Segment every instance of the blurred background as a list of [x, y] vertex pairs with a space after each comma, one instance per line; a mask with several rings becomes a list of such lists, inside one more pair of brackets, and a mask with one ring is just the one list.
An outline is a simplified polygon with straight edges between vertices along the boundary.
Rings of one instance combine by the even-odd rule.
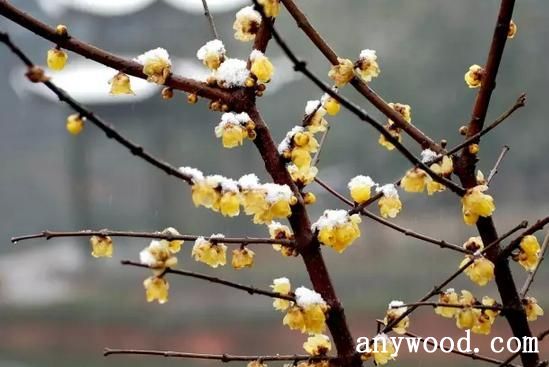
[[[189, 187], [135, 158], [91, 125], [75, 138], [65, 131], [65, 119], [72, 111], [56, 101], [43, 86], [29, 84], [19, 61], [2, 47], [0, 51], [0, 74], [4, 81], [0, 90], [0, 335], [0, 366], [131, 366], [219, 365], [215, 363], [140, 357], [102, 357], [103, 347], [151, 348], [214, 353], [300, 353], [305, 336], [287, 329], [268, 298], [250, 295], [192, 279], [171, 277], [170, 301], [166, 305], [146, 304], [142, 282], [149, 274], [141, 269], [123, 268], [118, 260], [135, 258], [148, 241], [115, 239], [115, 256], [109, 261], [92, 259], [87, 238], [40, 240], [10, 245], [9, 237], [44, 230], [109, 229], [155, 231], [171, 226], [186, 234], [267, 235], [266, 227], [253, 225], [248, 217], [228, 219], [191, 204]], [[370, 85], [388, 101], [411, 104], [413, 122], [437, 140], [448, 139], [450, 147], [462, 141], [457, 129], [468, 120], [476, 91], [467, 89], [462, 76], [472, 63], [484, 64], [499, 2], [495, 0], [430, 1], [380, 0], [298, 1], [309, 17], [339, 54], [355, 59], [362, 48], [376, 49], [382, 72]], [[549, 2], [538, 0], [519, 1], [514, 18], [519, 34], [508, 43], [487, 121], [491, 121], [510, 107], [521, 92], [528, 92], [528, 104], [482, 142], [480, 169], [487, 174], [505, 143], [512, 147], [491, 187], [497, 206], [495, 221], [501, 233], [527, 218], [532, 222], [548, 213], [547, 125]], [[177, 93], [172, 101], [161, 100], [158, 87], [134, 79], [135, 98], [110, 97], [107, 82], [116, 72], [72, 54], [65, 70], [53, 75], [53, 80], [152, 153], [178, 166], [187, 165], [235, 178], [254, 171], [264, 181], [267, 174], [252, 143], [248, 142], [240, 149], [224, 150], [212, 131], [220, 116], [208, 110], [205, 100], [194, 106], [187, 105], [185, 95]], [[50, 25], [65, 23], [75, 36], [107, 50], [132, 58], [154, 47], [166, 47], [173, 60], [175, 73], [203, 79], [205, 71], [195, 58], [196, 50], [211, 38], [200, 0], [21, 0], [12, 2]], [[462, 256], [407, 237], [364, 219], [361, 239], [341, 256], [327, 249], [324, 253], [338, 293], [344, 303], [354, 336], [374, 335], [376, 317], [381, 318], [390, 300], [414, 301], [457, 268]], [[378, 133], [344, 111], [334, 119], [319, 165], [319, 176], [345, 194], [348, 180], [358, 174], [370, 175], [378, 182], [393, 182], [409, 165], [398, 153], [385, 150], [377, 144]], [[306, 100], [320, 98], [319, 90], [295, 73], [273, 42], [268, 51], [276, 66], [275, 78], [259, 104], [277, 142], [301, 120]], [[401, 195], [405, 208], [394, 222], [461, 245], [475, 230], [463, 224], [459, 202], [451, 193], [441, 193], [425, 201], [426, 195]], [[267, 288], [273, 278], [288, 276], [294, 286], [311, 286], [300, 259], [283, 258], [268, 247], [256, 245], [257, 258], [254, 270], [211, 269], [190, 259], [191, 243], [187, 243], [179, 257], [181, 267]], [[251, 46], [234, 40], [231, 26], [236, 12], [247, 0], [209, 0], [218, 29], [231, 57], [247, 58]], [[284, 10], [276, 24], [297, 54], [325, 79], [330, 66], [301, 33]], [[431, 309], [421, 309], [412, 317], [411, 330], [426, 336], [462, 336], [451, 320], [437, 318]], [[50, 43], [2, 18], [0, 25], [37, 63], [44, 63]], [[394, 364], [415, 366], [472, 365], [473, 361], [439, 353], [431, 355], [403, 353]], [[549, 309], [549, 267], [544, 265], [530, 293]], [[327, 208], [343, 208], [314, 184], [309, 187], [319, 199], [310, 210], [313, 221]], [[498, 296], [493, 283], [480, 289], [461, 276], [452, 286], [471, 290], [477, 296]], [[381, 120], [386, 120], [349, 87], [342, 92]], [[475, 337], [473, 342], [487, 355], [490, 337]], [[510, 335], [505, 320], [497, 320], [494, 334]], [[535, 333], [548, 328], [549, 322], [543, 318], [531, 324]], [[512, 264], [519, 287], [525, 278], [525, 271]], [[405, 138], [404, 143], [419, 153], [413, 142]], [[549, 357], [545, 341], [542, 356]]]

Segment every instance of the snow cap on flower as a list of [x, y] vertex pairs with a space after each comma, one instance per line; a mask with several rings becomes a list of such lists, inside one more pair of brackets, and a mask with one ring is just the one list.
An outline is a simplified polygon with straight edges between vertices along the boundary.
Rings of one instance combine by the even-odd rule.
[[322, 106], [321, 105], [321, 101], [317, 100], [310, 100], [306, 102], [305, 113], [307, 115], [309, 115], [315, 112], [316, 111], [323, 110]]
[[148, 76], [148, 81], [153, 82], [159, 84], [164, 84], [166, 79], [169, 75], [171, 71], [171, 61], [168, 52], [163, 48], [155, 48], [157, 49], [150, 50], [146, 52], [134, 59], [134, 60], [143, 65], [143, 73]]
[[286, 185], [280, 185], [272, 183], [267, 183], [262, 185], [262, 187], [266, 192], [266, 198], [267, 202], [271, 203], [275, 203], [281, 200], [290, 201], [293, 195], [291, 189]]
[[398, 197], [398, 192], [394, 184], [387, 184], [376, 188], [376, 192], [382, 192], [385, 197]]
[[246, 174], [241, 177], [238, 181], [238, 183], [242, 190], [249, 190], [256, 189], [260, 186], [258, 177], [254, 174]]
[[214, 70], [218, 68], [223, 61], [226, 51], [223, 42], [220, 40], [216, 39], [208, 42], [198, 50], [196, 54], [197, 58], [205, 64], [209, 68]]
[[237, 87], [244, 86], [249, 74], [246, 61], [234, 58], [227, 58], [219, 67], [215, 72], [214, 75], [217, 81], [223, 86], [227, 88]]
[[290, 147], [293, 136], [300, 132], [301, 132], [305, 131], [304, 127], [300, 126], [294, 126], [286, 135], [284, 139], [281, 142], [278, 147], [278, 150], [279, 154], [283, 154], [283, 152], [288, 150]]
[[370, 176], [358, 175], [357, 175], [349, 181], [348, 186], [349, 189], [351, 190], [356, 187], [359, 186], [368, 186], [372, 187], [376, 185], [374, 181], [372, 180]]
[[204, 180], [204, 176], [202, 172], [198, 169], [186, 166], [184, 167], [179, 167], [179, 171], [183, 174], [189, 176], [193, 182], [194, 183]]
[[427, 163], [431, 162], [438, 157], [438, 154], [430, 149], [426, 149], [421, 152], [421, 160], [423, 163]]
[[324, 214], [312, 225], [312, 231], [323, 228], [328, 227], [328, 228], [335, 227], [339, 225], [343, 225], [347, 223], [349, 219], [349, 215], [347, 211], [342, 209], [340, 210], [325, 210]]
[[312, 305], [327, 305], [320, 294], [314, 291], [302, 286], [295, 290], [296, 302], [298, 306], [305, 308]]

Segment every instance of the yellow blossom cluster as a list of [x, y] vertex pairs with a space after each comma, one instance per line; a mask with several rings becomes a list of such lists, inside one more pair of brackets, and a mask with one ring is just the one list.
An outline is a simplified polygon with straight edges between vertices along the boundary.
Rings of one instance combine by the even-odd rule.
[[376, 192], [380, 192], [384, 195], [378, 200], [378, 204], [380, 211], [381, 216], [385, 218], [395, 218], [398, 214], [402, 208], [402, 204], [399, 197], [398, 192], [394, 184], [387, 184], [376, 188]]
[[527, 296], [522, 301], [522, 303], [524, 308], [527, 316], [527, 320], [529, 321], [533, 321], [537, 320], [537, 318], [544, 315], [544, 311], [539, 305], [536, 298]]
[[480, 286], [484, 286], [494, 278], [494, 271], [495, 267], [492, 262], [484, 257], [481, 252], [484, 247], [481, 237], [471, 237], [463, 244], [463, 248], [474, 253], [471, 255], [466, 255], [458, 267], [461, 268], [467, 264], [472, 260], [473, 262], [465, 268], [464, 273], [475, 283]]
[[541, 247], [537, 239], [534, 235], [527, 235], [522, 238], [517, 252], [513, 255], [513, 259], [519, 263], [524, 269], [530, 272], [536, 269], [540, 260]]
[[[430, 169], [436, 174], [442, 177], [449, 178], [453, 172], [454, 168], [452, 158], [446, 155], [439, 159], [438, 154], [429, 149], [427, 149], [421, 152], [422, 162], [430, 166]], [[427, 177], [425, 185], [429, 196], [437, 192], [445, 191], [446, 187], [444, 185], [434, 180], [430, 177]], [[431, 163], [438, 158], [438, 163]]]
[[468, 190], [462, 198], [462, 210], [464, 222], [469, 225], [475, 225], [479, 217], [487, 217], [491, 216], [495, 209], [495, 205], [492, 196], [483, 193], [488, 190], [488, 186], [484, 185], [478, 185]]
[[300, 126], [296, 126], [286, 134], [286, 136], [278, 146], [278, 151], [289, 163], [287, 168], [293, 180], [303, 186], [313, 181], [318, 171], [317, 168], [312, 166], [312, 158], [311, 154], [317, 152], [319, 144], [314, 135], [313, 131], [319, 131], [310, 128], [311, 124], [306, 128]]
[[343, 58], [338, 58], [338, 64], [334, 65], [329, 72], [328, 75], [333, 81], [336, 87], [341, 87], [349, 83], [356, 75], [366, 82], [370, 82], [374, 78], [378, 76], [381, 71], [377, 62], [377, 58], [376, 51], [367, 49], [361, 51], [358, 59], [354, 64], [351, 60]]
[[[166, 303], [168, 299], [169, 282], [164, 278], [164, 273], [167, 268], [171, 268], [178, 264], [176, 255], [181, 249], [183, 242], [182, 240], [173, 240], [169, 241], [164, 239], [159, 240], [152, 240], [148, 246], [140, 252], [140, 262], [145, 265], [149, 266], [154, 274], [143, 282], [145, 288], [147, 301], [152, 302], [156, 300], [161, 304]], [[179, 232], [175, 229], [171, 227], [165, 229], [162, 233], [174, 236], [178, 236]]]
[[[400, 307], [405, 304], [401, 301], [393, 301], [389, 303], [384, 320], [383, 321], [386, 326], [398, 319], [407, 311], [407, 307]], [[409, 326], [410, 321], [408, 316], [405, 316], [392, 327], [392, 331], [396, 333], [401, 335], [405, 334]]]
[[243, 8], [236, 13], [236, 18], [233, 24], [233, 28], [235, 31], [234, 38], [240, 41], [246, 42], [254, 40], [262, 21], [261, 14], [252, 7], [254, 6], [248, 6]]
[[[274, 221], [267, 225], [268, 227], [270, 238], [280, 240], [294, 240], [295, 238], [293, 233], [289, 227], [278, 222]], [[274, 250], [280, 252], [284, 256], [288, 257], [293, 256], [298, 256], [298, 250], [293, 246], [287, 246], [280, 244], [274, 243], [272, 246]]]
[[208, 240], [201, 236], [196, 239], [191, 254], [196, 261], [201, 262], [208, 265], [213, 268], [217, 268], [219, 266], [224, 266], [226, 263], [226, 256], [227, 246], [222, 241], [224, 234], [212, 234]]
[[143, 66], [142, 72], [147, 76], [147, 81], [159, 84], [165, 84], [166, 80], [171, 74], [171, 61], [168, 52], [163, 48], [157, 48], [146, 52], [134, 59]]
[[233, 148], [242, 145], [245, 138], [252, 140], [256, 138], [255, 128], [255, 124], [251, 119], [247, 113], [243, 112], [238, 114], [232, 113], [224, 113], [222, 116], [221, 121], [215, 128], [215, 136], [222, 139], [223, 148]]
[[[292, 330], [299, 330], [303, 333], [316, 334], [322, 333], [326, 328], [326, 312], [330, 309], [319, 293], [304, 287], [298, 287], [295, 292], [295, 302], [282, 299], [276, 299], [273, 303], [274, 308], [280, 311], [285, 311], [286, 314], [283, 320], [283, 324], [288, 326]], [[273, 291], [277, 292], [284, 295], [291, 295], [291, 286], [288, 278], [279, 278], [274, 280], [272, 287]], [[312, 347], [314, 342], [310, 343]]]
[[237, 216], [240, 212], [241, 205], [247, 215], [253, 215], [253, 222], [257, 224], [267, 224], [278, 218], [285, 218], [291, 215], [291, 205], [295, 204], [297, 200], [290, 188], [286, 185], [281, 185], [270, 183], [260, 184], [257, 176], [251, 174], [242, 176], [238, 182], [219, 175], [204, 176], [202, 172], [196, 169], [188, 167], [180, 167], [179, 171], [191, 178], [192, 186], [192, 199], [195, 206], [202, 206], [209, 208], [226, 216]]
[[384, 365], [396, 358], [396, 350], [390, 338], [385, 334], [378, 334], [371, 340], [371, 344], [367, 348], [367, 352], [361, 354], [361, 358], [364, 362], [372, 358], [373, 358], [375, 365]]
[[[400, 114], [407, 123], [411, 123], [411, 108], [409, 105], [398, 103], [387, 103], [390, 107]], [[390, 118], [384, 128], [396, 139], [400, 142], [402, 139], [401, 130]], [[384, 147], [388, 150], [392, 150], [396, 147], [390, 142], [389, 142], [383, 134], [381, 134], [378, 141], [379, 144]]]
[[351, 215], [345, 210], [325, 210], [322, 216], [312, 225], [312, 229], [317, 235], [319, 241], [323, 244], [335, 250], [336, 252], [341, 253], [358, 238], [360, 237], [360, 229], [358, 225], [361, 221], [360, 215], [356, 214]]
[[471, 330], [473, 333], [487, 335], [491, 332], [491, 328], [500, 312], [498, 309], [482, 308], [474, 307], [478, 306], [493, 307], [497, 308], [501, 306], [495, 300], [487, 296], [483, 297], [481, 303], [468, 290], [461, 290], [461, 297], [456, 293], [454, 289], [450, 288], [440, 293], [438, 302], [442, 304], [455, 305], [460, 307], [449, 307], [439, 306], [435, 308], [435, 313], [446, 318], [455, 318], [456, 326], [461, 329]]
[[112, 257], [113, 251], [113, 239], [109, 236], [93, 236], [90, 238], [90, 242], [92, 249], [91, 255], [96, 258], [104, 257], [108, 257], [108, 258]]

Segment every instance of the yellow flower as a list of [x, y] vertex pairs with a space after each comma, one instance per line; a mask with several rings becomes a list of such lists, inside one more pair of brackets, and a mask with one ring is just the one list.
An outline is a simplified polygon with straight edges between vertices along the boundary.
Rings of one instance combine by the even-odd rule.
[[303, 193], [303, 201], [305, 205], [311, 205], [315, 203], [316, 201], [316, 196], [311, 192], [305, 192], [307, 193]]
[[477, 88], [481, 86], [482, 84], [482, 79], [484, 75], [484, 69], [480, 66], [475, 64], [471, 66], [470, 67], [468, 71], [465, 75], [464, 78], [466, 83], [469, 87], [470, 88]]
[[224, 60], [226, 51], [223, 42], [217, 39], [208, 42], [198, 50], [196, 55], [199, 60], [211, 70], [217, 70]]
[[92, 247], [91, 255], [96, 258], [103, 257], [108, 257], [108, 258], [112, 257], [113, 251], [113, 242], [111, 237], [107, 236], [92, 236], [90, 239], [90, 243]]
[[476, 301], [472, 294], [466, 290], [461, 290], [461, 296], [458, 303], [466, 307], [458, 310], [456, 316], [456, 326], [461, 329], [472, 329], [475, 323], [477, 315], [480, 311], [477, 309], [472, 308], [472, 307]]
[[64, 51], [60, 49], [54, 48], [51, 49], [47, 51], [47, 64], [50, 69], [57, 71], [62, 70], [65, 66], [67, 62], [68, 58], [68, 54]]
[[247, 364], [247, 367], [268, 367], [266, 363], [264, 363], [259, 360], [254, 360], [256, 361], [252, 361]]
[[258, 3], [262, 5], [263, 6], [263, 10], [266, 16], [269, 17], [274, 17], [278, 16], [280, 9], [280, 7], [279, 0], [258, 0]]
[[396, 350], [392, 342], [389, 337], [385, 334], [379, 334], [373, 338], [372, 343], [370, 347], [370, 351], [362, 354], [360, 358], [365, 361], [372, 357], [376, 365], [384, 365], [396, 357]]
[[220, 242], [215, 241], [215, 243], [210, 242], [214, 239], [222, 240], [224, 236], [221, 234], [211, 235], [210, 240], [207, 240], [203, 237], [199, 237], [196, 239], [191, 253], [195, 261], [201, 262], [206, 264], [213, 268], [217, 268], [219, 265], [224, 266], [226, 263], [226, 254], [227, 246]]
[[480, 236], [475, 236], [477, 237], [471, 237], [463, 244], [463, 248], [474, 253], [483, 250], [484, 248], [483, 242]]
[[247, 113], [236, 114], [232, 113], [223, 113], [221, 121], [215, 128], [215, 136], [222, 139], [222, 143], [225, 148], [233, 148], [242, 145], [244, 138], [248, 137], [248, 132], [246, 125], [252, 121]]
[[522, 301], [527, 317], [528, 322], [529, 321], [536, 321], [539, 316], [543, 316], [544, 315], [544, 311], [538, 304], [536, 298], [532, 297], [525, 297]]
[[466, 255], [460, 264], [460, 268], [467, 264], [474, 257], [474, 262], [465, 269], [464, 272], [472, 281], [480, 286], [484, 286], [485, 285], [494, 278], [494, 264], [483, 256], [479, 254], [480, 255]]
[[289, 326], [290, 329], [295, 330], [299, 330], [303, 333], [322, 333], [326, 328], [326, 319], [325, 312], [329, 309], [322, 297], [317, 293], [304, 287], [300, 287], [295, 291], [296, 299], [296, 304], [288, 309], [287, 313], [283, 320], [283, 324]]
[[[161, 240], [161, 242], [163, 241], [167, 241], [167, 246], [169, 250], [172, 254], [178, 253], [181, 249], [182, 246], [184, 242], [183, 240], [173, 240], [169, 241], [165, 240]], [[180, 234], [176, 229], [172, 227], [168, 227], [162, 231], [162, 234], [165, 234], [175, 236], [179, 236]], [[166, 244], [163, 244], [163, 246], [166, 246]]]
[[412, 168], [406, 172], [405, 176], [401, 180], [400, 186], [407, 192], [416, 193], [423, 192], [428, 182], [432, 180], [430, 176], [423, 170], [419, 168]]
[[337, 87], [341, 87], [347, 84], [353, 79], [354, 75], [354, 66], [352, 61], [348, 59], [338, 58], [338, 64], [333, 66], [327, 75], [334, 81], [334, 83]]
[[358, 175], [349, 181], [348, 186], [352, 199], [357, 203], [361, 204], [369, 200], [371, 196], [371, 190], [375, 185], [374, 181], [368, 176]]
[[172, 246], [168, 240], [152, 240], [148, 246], [140, 252], [140, 262], [152, 268], [154, 273], [157, 275], [161, 274], [166, 268], [171, 268], [177, 265], [178, 261], [177, 257], [175, 255], [178, 246]]
[[[272, 221], [268, 226], [270, 238], [276, 239], [295, 240], [294, 235], [289, 227], [278, 222]], [[273, 244], [272, 246], [274, 250], [280, 252], [284, 256], [288, 257], [293, 256], [298, 256], [298, 250], [293, 246], [284, 246], [280, 244]]]
[[68, 117], [66, 123], [66, 128], [69, 133], [73, 135], [77, 135], [80, 134], [84, 127], [84, 119], [78, 114], [73, 114], [69, 116]]
[[310, 153], [305, 149], [299, 148], [295, 148], [291, 150], [291, 160], [297, 167], [301, 169], [309, 167], [311, 163], [312, 159]]
[[110, 94], [113, 95], [136, 95], [131, 88], [131, 85], [129, 76], [119, 71], [109, 82], [111, 86]]
[[233, 28], [235, 31], [234, 37], [238, 40], [245, 42], [254, 40], [256, 35], [258, 31], [262, 20], [260, 13], [253, 9], [253, 6], [248, 6], [243, 8], [236, 13], [236, 18], [233, 24]]
[[[400, 129], [395, 126], [388, 124], [390, 125], [385, 125], [385, 129], [396, 139], [400, 142], [402, 141], [401, 132], [400, 134]], [[378, 143], [389, 151], [394, 150], [395, 146], [382, 134], [380, 134], [380, 136], [378, 140]]]
[[[452, 305], [458, 304], [458, 295], [453, 288], [450, 288], [445, 291], [441, 292], [439, 295], [438, 303], [449, 304], [454, 304]], [[435, 308], [435, 313], [446, 318], [453, 318], [459, 312], [459, 308], [439, 306]]]
[[[388, 103], [389, 106], [401, 115], [406, 122], [409, 123], [412, 121], [411, 116], [411, 109], [410, 105], [398, 103]], [[389, 118], [388, 123], [392, 125], [394, 122], [390, 119]]]
[[355, 69], [358, 75], [366, 82], [370, 82], [373, 78], [378, 76], [380, 72], [379, 66], [377, 62], [377, 56], [375, 50], [366, 49], [361, 51], [359, 58], [355, 65]]
[[162, 48], [157, 48], [146, 52], [135, 59], [143, 66], [142, 72], [147, 76], [147, 81], [159, 84], [165, 84], [166, 80], [171, 75], [171, 62], [167, 51]]
[[308, 132], [313, 134], [326, 131], [328, 126], [328, 122], [324, 118], [327, 112], [327, 111], [324, 107], [319, 100], [311, 100], [307, 102], [305, 110], [305, 116], [304, 120], [303, 125], [307, 127]]
[[489, 188], [485, 185], [478, 185], [468, 190], [462, 198], [462, 207], [463, 217], [466, 224], [472, 225], [476, 223], [479, 216], [488, 217], [495, 211], [495, 206], [492, 196], [483, 193]]
[[509, 28], [507, 38], [509, 39], [513, 39], [515, 36], [517, 32], [518, 27], [517, 27], [516, 23], [512, 20], [511, 19], [509, 26]]
[[291, 190], [288, 186], [269, 183], [260, 186], [264, 193], [265, 206], [255, 209], [259, 209], [254, 214], [253, 222], [257, 224], [266, 224], [271, 223], [273, 219], [280, 218], [285, 218], [291, 215], [291, 205], [293, 205], [297, 202], [297, 198], [293, 194]]
[[313, 356], [317, 356], [326, 355], [331, 349], [331, 343], [329, 337], [325, 335], [321, 334], [315, 334], [308, 337], [307, 341], [303, 345], [304, 350], [308, 353]]
[[255, 252], [245, 247], [233, 250], [232, 263], [233, 268], [238, 269], [236, 270], [242, 269], [247, 267], [250, 268], [254, 265], [254, 260]]
[[329, 115], [334, 116], [338, 114], [341, 108], [341, 106], [339, 102], [328, 94], [324, 94], [321, 100], [322, 104], [322, 107]]
[[315, 167], [307, 166], [300, 168], [294, 164], [290, 164], [286, 167], [293, 181], [297, 183], [301, 188], [313, 182], [319, 170]]
[[241, 197], [239, 192], [233, 192], [229, 191], [223, 193], [219, 201], [219, 212], [224, 216], [233, 217], [239, 215], [240, 211]]
[[[451, 158], [447, 156], [444, 156], [441, 162], [432, 164], [430, 167], [433, 172], [444, 177], [449, 177], [453, 172], [453, 162]], [[445, 191], [445, 186], [431, 179], [426, 184], [428, 194], [431, 195], [436, 192]]]
[[360, 237], [360, 229], [358, 225], [362, 220], [358, 214], [349, 215], [347, 211], [343, 210], [326, 210], [319, 220], [312, 225], [313, 231], [318, 231], [317, 237], [321, 243], [334, 249], [336, 252], [341, 253], [359, 237]]
[[268, 83], [271, 79], [274, 72], [274, 67], [269, 58], [264, 55], [261, 51], [257, 50], [253, 50], [250, 56], [251, 66], [250, 70], [253, 75], [257, 78], [257, 80], [263, 83]]
[[[472, 331], [477, 334], [489, 335], [491, 331], [491, 327], [495, 321], [496, 317], [500, 314], [498, 310], [482, 309], [477, 315], [477, 319], [473, 327]], [[482, 300], [482, 305], [487, 306], [497, 306], [497, 302], [493, 299], [489, 297], [485, 296]]]
[[220, 191], [217, 186], [211, 186], [206, 180], [201, 182], [197, 182], [192, 185], [192, 199], [195, 206], [197, 207], [201, 205], [210, 208], [221, 198]]
[[393, 184], [387, 184], [376, 189], [376, 191], [383, 193], [383, 196], [378, 200], [378, 204], [380, 211], [381, 216], [385, 218], [395, 218], [402, 208], [402, 204], [399, 198], [398, 192]]
[[[390, 324], [395, 320], [399, 318], [407, 311], [407, 307], [397, 307], [403, 305], [403, 302], [399, 301], [393, 301], [389, 305], [383, 322], [386, 326]], [[395, 325], [391, 329], [396, 333], [401, 335], [405, 334], [409, 325], [410, 321], [408, 316], [406, 316]]]
[[532, 235], [528, 235], [523, 237], [521, 241], [519, 246], [519, 250], [518, 254], [514, 255], [513, 258], [516, 261], [526, 270], [531, 272], [536, 269], [540, 259], [541, 248], [539, 243], [536, 237]]
[[[498, 310], [491, 310], [487, 309], [482, 311], [490, 318], [492, 324], [493, 324], [496, 318], [500, 313], [500, 311]], [[491, 297], [485, 296], [482, 299], [482, 305], [487, 306], [498, 306], [497, 302], [493, 299]]]
[[[273, 291], [282, 295], [291, 295], [291, 286], [290, 282], [288, 278], [283, 277], [279, 278], [273, 280], [273, 284], [271, 287]], [[292, 302], [288, 300], [279, 298], [275, 298], [273, 302], [273, 307], [277, 310], [281, 311], [285, 311], [291, 306]]]
[[165, 278], [161, 277], [153, 276], [146, 279], [143, 283], [146, 291], [146, 296], [147, 302], [152, 302], [157, 300], [159, 304], [165, 304], [168, 300], [168, 296], [169, 284]]

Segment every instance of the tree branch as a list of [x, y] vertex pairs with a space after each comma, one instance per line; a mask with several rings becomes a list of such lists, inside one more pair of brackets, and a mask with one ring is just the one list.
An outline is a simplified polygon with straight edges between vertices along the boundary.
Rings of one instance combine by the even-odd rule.
[[525, 282], [520, 292], [520, 298], [523, 299], [526, 295], [527, 294], [530, 287], [533, 282], [536, 275], [544, 259], [546, 251], [548, 247], [549, 243], [549, 232], [548, 232], [545, 237], [540, 251], [540, 257], [538, 263], [533, 271], [529, 273], [528, 277]]
[[191, 359], [216, 360], [223, 362], [248, 361], [283, 361], [330, 360], [336, 359], [335, 357], [323, 356], [296, 355], [282, 355], [278, 354], [274, 355], [242, 355], [220, 354], [209, 354], [193, 353], [153, 350], [129, 349], [117, 349], [105, 348], [104, 352], [104, 356], [124, 354], [141, 355], [151, 355], [167, 357], [173, 357]]
[[526, 230], [519, 236], [512, 241], [508, 246], [501, 250], [497, 257], [497, 260], [504, 260], [511, 255], [514, 250], [518, 248], [523, 238], [528, 235], [531, 235], [538, 231], [543, 229], [545, 225], [549, 224], [549, 216], [539, 220], [533, 225]]
[[[421, 145], [424, 149], [429, 148], [436, 152], [441, 153], [442, 148], [414, 125], [405, 121], [401, 115], [387, 104], [377, 93], [361, 80], [355, 77], [351, 82], [354, 88], [365, 97], [381, 112], [395, 123], [400, 128], [406, 132], [409, 136]], [[338, 65], [338, 56], [317, 31], [293, 0], [281, 0], [285, 7], [296, 22], [298, 27], [304, 32], [318, 49], [328, 60], [333, 65]]]
[[[255, 294], [267, 296], [272, 298], [285, 299], [283, 300], [295, 301], [295, 297], [292, 295], [285, 295], [275, 292], [260, 289], [252, 286], [248, 286], [204, 274], [188, 271], [169, 268], [166, 268], [162, 275], [167, 274], [172, 274], [195, 278], [205, 280], [214, 283], [219, 284], [244, 291], [252, 295]], [[141, 263], [127, 260], [123, 260], [120, 264], [131, 266], [150, 269], [154, 269], [153, 268]]]
[[[66, 49], [111, 68], [139, 78], [146, 79], [147, 77], [142, 71], [143, 66], [137, 62], [120, 57], [84, 42], [72, 36], [61, 36], [56, 33], [55, 29], [48, 26], [37, 19], [15, 7], [6, 0], [0, 0], [0, 14], [41, 37], [46, 39], [54, 43], [60, 47]], [[240, 109], [243, 107], [239, 97], [236, 97], [234, 91], [231, 92], [218, 88], [211, 87], [204, 83], [195, 80], [172, 74], [166, 81], [165, 85], [177, 90], [181, 90], [189, 93], [193, 93], [212, 100], [218, 100], [236, 109]]]
[[204, 11], [204, 14], [207, 19], [209, 23], [213, 38], [216, 39], [220, 39], [218, 34], [214, 20], [207, 3], [207, 0], [202, 0], [203, 7]]
[[[156, 232], [117, 231], [104, 229], [105, 230], [91, 230], [69, 231], [45, 231], [35, 234], [25, 235], [11, 238], [11, 242], [15, 244], [21, 241], [32, 239], [43, 238], [47, 240], [52, 238], [67, 237], [79, 237], [100, 236], [142, 238], [161, 239], [171, 241], [176, 240], [193, 241], [201, 236], [191, 235], [173, 235], [168, 233]], [[203, 236], [207, 241], [220, 242], [231, 244], [240, 244], [244, 245], [253, 244], [280, 244], [286, 246], [294, 246], [295, 242], [291, 240], [283, 239], [259, 238], [249, 237], [234, 238], [222, 237], [224, 238]]]
[[[512, 361], [521, 354], [521, 353], [520, 349], [518, 352], [514, 353], [501, 363], [499, 367], [502, 367], [513, 366], [509, 363]], [[549, 329], [542, 332], [537, 335], [538, 342], [543, 340], [545, 337], [549, 335]], [[543, 361], [545, 362], [541, 362], [538, 366], [540, 367], [545, 366], [547, 366], [547, 361]]]
[[435, 302], [416, 302], [414, 303], [409, 303], [391, 307], [393, 309], [412, 307], [419, 307], [424, 306], [437, 307], [460, 308], [458, 309], [470, 308], [482, 310], [487, 310], [504, 311], [505, 309], [500, 306], [489, 306], [480, 304], [478, 305], [475, 304], [471, 306], [469, 305], [455, 304], [451, 304]]
[[506, 145], [505, 145], [502, 150], [493, 168], [492, 168], [486, 181], [486, 185], [489, 185], [494, 177], [498, 172], [498, 169], [504, 158], [506, 154], [509, 150], [510, 148]]

